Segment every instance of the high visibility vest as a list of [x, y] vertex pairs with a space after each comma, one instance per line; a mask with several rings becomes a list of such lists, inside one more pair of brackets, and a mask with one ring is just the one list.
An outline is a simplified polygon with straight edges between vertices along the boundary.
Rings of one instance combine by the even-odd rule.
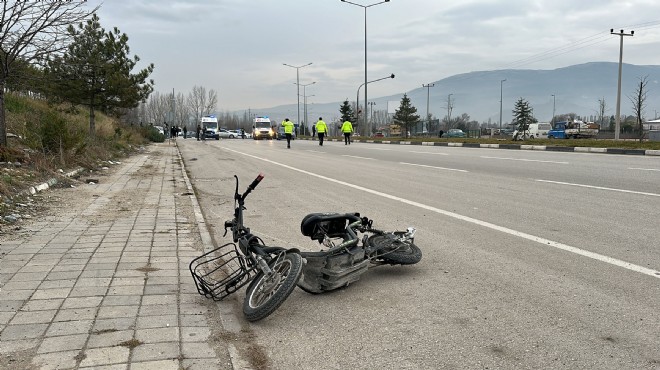
[[326, 133], [329, 131], [325, 122], [321, 120], [319, 120], [316, 124], [316, 129], [317, 133]]
[[291, 134], [293, 133], [294, 123], [290, 121], [283, 121], [282, 124], [283, 127], [284, 125], [284, 130], [285, 134]]
[[345, 121], [342, 126], [340, 130], [344, 133], [351, 133], [353, 132], [353, 128], [351, 122], [349, 121]]

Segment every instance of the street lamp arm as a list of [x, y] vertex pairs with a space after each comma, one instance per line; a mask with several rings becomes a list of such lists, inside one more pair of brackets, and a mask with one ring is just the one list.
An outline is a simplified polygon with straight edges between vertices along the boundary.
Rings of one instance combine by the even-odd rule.
[[294, 66], [286, 63], [282, 63], [283, 65], [298, 69], [298, 68], [302, 68], [310, 65], [314, 63], [311, 62], [309, 63], [308, 63], [304, 65], [298, 66]]
[[363, 5], [351, 2], [352, 1], [342, 0], [340, 1], [357, 6], [361, 7], [366, 9], [366, 8], [389, 2], [391, 0], [384, 0], [377, 3], [372, 4], [368, 5]]
[[[364, 83], [359, 86], [357, 91], [356, 106], [356, 111], [359, 110], [359, 96], [361, 87], [365, 86], [365, 83]], [[385, 77], [370, 81], [367, 82], [367, 84], [370, 83], [375, 82], [386, 79], [391, 78], [392, 80], [395, 76], [396, 75], [392, 73], [390, 76]], [[366, 111], [366, 106], [365, 109]]]

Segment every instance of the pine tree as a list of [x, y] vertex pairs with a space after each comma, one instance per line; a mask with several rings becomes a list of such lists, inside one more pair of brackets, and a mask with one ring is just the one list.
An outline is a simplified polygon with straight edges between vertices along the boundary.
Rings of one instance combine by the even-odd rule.
[[357, 122], [353, 120], [355, 119], [355, 115], [353, 110], [347, 99], [341, 104], [340, 108], [341, 122], [349, 121], [353, 123], [353, 127], [356, 132], [357, 130]]
[[77, 27], [71, 26], [66, 30], [74, 40], [65, 54], [49, 61], [46, 71], [52, 81], [53, 93], [65, 100], [75, 104], [80, 104], [88, 107], [90, 114], [90, 136], [95, 134], [95, 109], [111, 114], [122, 108], [133, 108], [146, 99], [153, 90], [153, 80], [145, 81], [154, 69], [153, 63], [135, 74], [130, 73], [139, 60], [139, 56], [129, 57], [128, 36], [115, 27], [112, 31], [107, 32], [101, 27], [98, 16], [94, 14], [85, 24], [81, 23]]
[[525, 131], [528, 131], [529, 127], [529, 124], [537, 122], [533, 115], [533, 110], [528, 102], [521, 97], [515, 104], [513, 112], [514, 117], [514, 121], [517, 125], [517, 129], [519, 134], [524, 136]]
[[395, 123], [401, 126], [404, 131], [404, 137], [408, 138], [408, 133], [413, 126], [419, 123], [420, 117], [417, 113], [417, 108], [411, 105], [411, 101], [407, 96], [407, 94], [404, 94], [399, 109], [396, 110], [393, 118]]

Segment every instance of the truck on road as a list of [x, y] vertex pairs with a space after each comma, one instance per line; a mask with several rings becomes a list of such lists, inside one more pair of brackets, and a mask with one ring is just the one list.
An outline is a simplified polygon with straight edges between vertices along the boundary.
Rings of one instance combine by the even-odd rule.
[[553, 129], [548, 132], [548, 139], [566, 139], [589, 138], [595, 138], [599, 131], [598, 125], [591, 123], [586, 123], [579, 120], [573, 121], [564, 121], [556, 122]]

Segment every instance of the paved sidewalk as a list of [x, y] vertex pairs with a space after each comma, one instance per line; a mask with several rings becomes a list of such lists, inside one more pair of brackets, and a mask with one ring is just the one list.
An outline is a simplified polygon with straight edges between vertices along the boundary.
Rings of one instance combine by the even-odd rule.
[[148, 153], [132, 157], [117, 166], [96, 185], [78, 184], [76, 189], [53, 190], [62, 198], [62, 208], [58, 215], [46, 217], [25, 226], [20, 234], [0, 240], [0, 369], [225, 369], [233, 367], [229, 349], [213, 338], [210, 312], [218, 307], [196, 293], [188, 268], [189, 261], [202, 252], [201, 236], [195, 220], [196, 200], [189, 192], [176, 147], [165, 143], [150, 146]]

